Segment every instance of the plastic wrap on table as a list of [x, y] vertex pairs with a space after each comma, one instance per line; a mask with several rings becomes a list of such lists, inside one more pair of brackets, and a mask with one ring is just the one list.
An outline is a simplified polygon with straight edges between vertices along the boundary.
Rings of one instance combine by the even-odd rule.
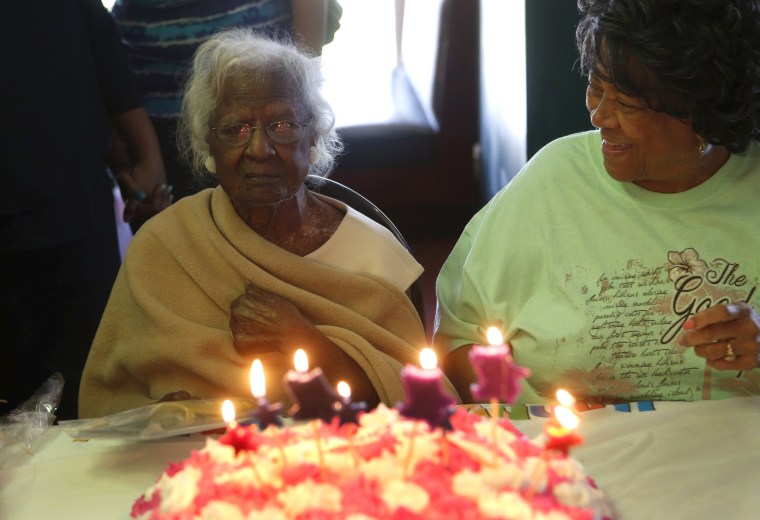
[[[150, 440], [217, 430], [226, 426], [221, 413], [223, 400], [193, 400], [162, 402], [125, 411], [103, 417], [58, 422], [64, 431], [74, 438], [113, 438], [139, 440]], [[236, 412], [238, 422], [244, 422], [257, 407], [256, 402], [246, 399], [232, 399]]]
[[42, 384], [31, 397], [17, 407], [0, 418], [0, 464], [19, 455], [33, 454], [35, 442], [42, 436], [55, 421], [55, 413], [60, 403], [64, 382], [63, 376], [59, 373], [55, 373]]

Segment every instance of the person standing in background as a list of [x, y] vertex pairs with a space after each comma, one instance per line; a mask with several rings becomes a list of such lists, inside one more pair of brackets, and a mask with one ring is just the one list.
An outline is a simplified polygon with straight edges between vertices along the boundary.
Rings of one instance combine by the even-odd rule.
[[212, 35], [220, 30], [235, 27], [249, 28], [268, 35], [290, 35], [296, 41], [310, 49], [314, 55], [321, 55], [322, 45], [326, 43], [328, 0], [166, 0], [159, 2], [155, 0], [116, 0], [112, 12], [131, 61], [148, 112], [157, 132], [169, 181], [174, 187], [175, 200], [194, 193], [205, 187], [192, 175], [192, 170], [181, 158], [177, 147], [176, 130], [182, 96], [182, 87], [195, 50]]
[[75, 419], [78, 390], [83, 366], [120, 264], [114, 213], [113, 182], [107, 172], [106, 152], [111, 127], [125, 140], [132, 162], [130, 168], [121, 171], [124, 193], [134, 200], [127, 205], [131, 213], [149, 214], [171, 204], [157, 139], [132, 79], [128, 59], [122, 47], [113, 21], [99, 0], [40, 0], [33, 2], [4, 2], [0, 8], [0, 39], [5, 73], [0, 83], [0, 175], [3, 185], [0, 195], [0, 396], [0, 415], [32, 396], [34, 390], [54, 372], [61, 372], [65, 381], [58, 419]]

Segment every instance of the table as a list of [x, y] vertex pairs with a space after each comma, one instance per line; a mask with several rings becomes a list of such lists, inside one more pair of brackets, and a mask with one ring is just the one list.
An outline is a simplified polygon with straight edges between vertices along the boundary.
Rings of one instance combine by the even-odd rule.
[[[760, 395], [717, 401], [654, 403], [655, 411], [638, 411], [634, 404], [630, 413], [617, 411], [611, 406], [581, 413], [580, 432], [586, 441], [572, 452], [610, 498], [618, 517], [625, 520], [652, 519], [703, 519], [740, 520], [760, 517]], [[34, 454], [5, 464], [0, 470], [0, 519], [16, 520], [97, 518], [126, 520], [134, 500], [153, 483], [169, 462], [182, 460], [194, 449], [203, 446], [204, 438], [200, 435], [140, 443], [109, 440], [75, 441], [54, 426], [40, 440]], [[544, 419], [514, 422], [525, 433], [533, 437], [541, 432]]]
[[[760, 518], [760, 395], [716, 401], [654, 403], [654, 411], [638, 411], [634, 403], [631, 413], [619, 412], [612, 407], [582, 413], [579, 429], [585, 440], [585, 444], [572, 450], [571, 454], [583, 464], [587, 471], [610, 498], [619, 518], [623, 520], [683, 520], [744, 520]], [[515, 423], [528, 435], [536, 435], [542, 426], [532, 420]]]

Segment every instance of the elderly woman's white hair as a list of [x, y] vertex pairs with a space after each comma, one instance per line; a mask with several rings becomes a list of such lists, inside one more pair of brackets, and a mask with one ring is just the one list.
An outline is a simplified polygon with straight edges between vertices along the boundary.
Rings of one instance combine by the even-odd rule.
[[191, 165], [196, 176], [205, 177], [207, 173], [204, 165], [210, 155], [207, 139], [211, 131], [213, 115], [226, 83], [237, 80], [250, 81], [260, 78], [270, 77], [274, 74], [286, 77], [293, 91], [295, 101], [311, 118], [310, 128], [315, 138], [314, 145], [318, 151], [308, 173], [318, 175], [325, 175], [333, 168], [337, 157], [343, 151], [343, 145], [334, 127], [335, 118], [333, 110], [320, 92], [323, 79], [320, 60], [288, 41], [279, 40], [257, 34], [248, 29], [231, 29], [216, 34], [198, 48], [194, 57], [192, 70], [185, 87], [179, 126], [179, 145]]

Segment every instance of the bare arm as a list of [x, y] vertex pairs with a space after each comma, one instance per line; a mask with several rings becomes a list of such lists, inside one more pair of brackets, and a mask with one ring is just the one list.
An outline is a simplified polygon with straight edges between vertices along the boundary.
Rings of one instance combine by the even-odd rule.
[[297, 41], [307, 45], [314, 51], [316, 55], [321, 55], [326, 35], [327, 15], [327, 0], [291, 0], [294, 33]]
[[116, 115], [111, 119], [116, 131], [112, 136], [109, 146], [109, 164], [118, 181], [122, 194], [126, 199], [124, 214], [124, 220], [131, 223], [134, 231], [146, 220], [169, 206], [173, 199], [171, 186], [167, 186], [167, 179], [156, 133], [147, 113], [144, 108], [140, 107]]
[[138, 187], [146, 193], [152, 193], [158, 185], [166, 184], [166, 177], [157, 136], [147, 113], [142, 106], [113, 116], [112, 121], [115, 128], [120, 137], [126, 142], [127, 150], [134, 163], [132, 171], [132, 177]]

